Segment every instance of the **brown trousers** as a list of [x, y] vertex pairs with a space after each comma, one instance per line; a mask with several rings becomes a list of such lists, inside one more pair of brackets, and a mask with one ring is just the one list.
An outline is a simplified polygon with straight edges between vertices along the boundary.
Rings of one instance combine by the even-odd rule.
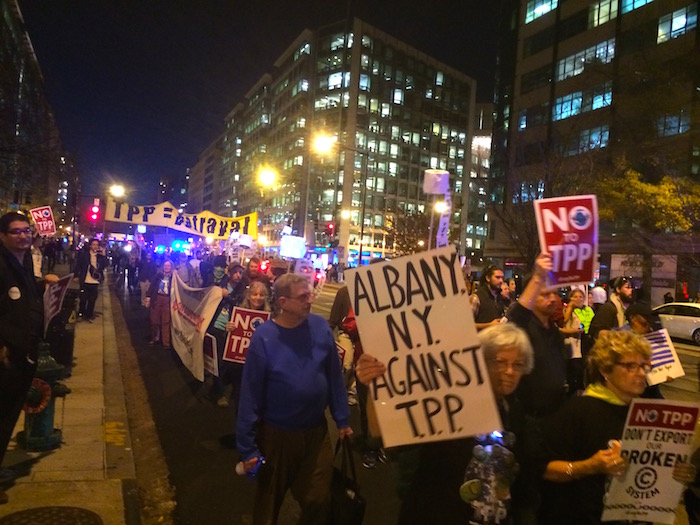
[[329, 519], [330, 505], [330, 490], [333, 468], [333, 455], [326, 421], [312, 429], [297, 431], [284, 431], [262, 423], [258, 430], [258, 444], [266, 462], [259, 472], [253, 520], [254, 525], [277, 525], [281, 505], [287, 490], [291, 490], [293, 496], [302, 509], [299, 525], [326, 525]]
[[171, 340], [171, 324], [170, 301], [170, 297], [162, 294], [155, 294], [151, 301], [150, 312], [150, 317], [152, 333], [152, 340], [155, 341], [158, 337], [159, 331], [161, 335], [161, 342], [164, 347], [170, 346]]

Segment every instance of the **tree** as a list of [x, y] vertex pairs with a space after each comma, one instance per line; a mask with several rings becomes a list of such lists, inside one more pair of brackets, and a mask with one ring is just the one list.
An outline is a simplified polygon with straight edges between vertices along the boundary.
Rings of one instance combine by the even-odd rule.
[[386, 233], [389, 247], [393, 245], [393, 251], [396, 256], [400, 256], [412, 254], [427, 249], [430, 229], [430, 217], [423, 213], [416, 213], [412, 214], [397, 214], [387, 217]]

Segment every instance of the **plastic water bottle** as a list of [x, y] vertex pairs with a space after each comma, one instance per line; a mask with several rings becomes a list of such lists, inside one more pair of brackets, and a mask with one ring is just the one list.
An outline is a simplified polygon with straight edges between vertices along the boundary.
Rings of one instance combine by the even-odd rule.
[[243, 462], [237, 463], [235, 470], [238, 475], [245, 475], [252, 480], [256, 478], [258, 473], [260, 469], [265, 463], [265, 459], [263, 456], [259, 456], [256, 463], [247, 473], [245, 470]]

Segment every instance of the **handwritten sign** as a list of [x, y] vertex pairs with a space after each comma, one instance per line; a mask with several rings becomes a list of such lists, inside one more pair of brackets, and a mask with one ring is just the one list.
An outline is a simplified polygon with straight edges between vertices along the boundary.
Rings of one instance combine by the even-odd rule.
[[623, 434], [621, 455], [626, 459], [628, 466], [624, 476], [612, 480], [605, 498], [602, 521], [629, 520], [673, 524], [676, 510], [684, 486], [672, 478], [673, 468], [677, 462], [689, 462], [694, 431], [700, 408], [696, 403], [662, 400], [638, 399], [633, 402], [628, 413], [627, 420]]
[[597, 264], [598, 248], [598, 225], [597, 200], [595, 195], [582, 195], [536, 200], [534, 204], [541, 249], [552, 256], [553, 269], [548, 276], [548, 287], [588, 283], [594, 280], [595, 268]]
[[270, 318], [270, 312], [248, 309], [234, 306], [231, 317], [234, 327], [233, 331], [228, 332], [223, 356], [223, 360], [244, 364], [250, 341], [255, 330], [259, 326]]
[[136, 206], [110, 198], [107, 202], [105, 219], [109, 221], [131, 224], [140, 224], [165, 227], [195, 235], [211, 237], [215, 239], [228, 239], [233, 233], [244, 234], [257, 238], [257, 212], [239, 217], [223, 217], [208, 211], [203, 211], [197, 214], [185, 213], [179, 213], [178, 209], [169, 202], [153, 205]]
[[69, 285], [73, 278], [73, 274], [72, 273], [63, 277], [57, 281], [46, 286], [43, 297], [44, 319], [44, 333], [46, 336], [50, 322], [60, 311]]
[[489, 432], [502, 428], [470, 310], [465, 284], [454, 245], [346, 271], [346, 279], [360, 337], [374, 356], [386, 364], [387, 372], [370, 384], [370, 394], [376, 410], [385, 447], [453, 439]]
[[674, 378], [683, 377], [685, 373], [674, 346], [666, 328], [643, 335], [651, 343], [652, 349], [651, 363], [653, 368], [647, 375], [647, 381], [649, 385], [656, 385], [667, 381], [668, 377]]
[[38, 234], [44, 236], [50, 236], [55, 234], [56, 230], [54, 218], [52, 210], [50, 206], [44, 206], [32, 209], [31, 208], [30, 213], [35, 225]]

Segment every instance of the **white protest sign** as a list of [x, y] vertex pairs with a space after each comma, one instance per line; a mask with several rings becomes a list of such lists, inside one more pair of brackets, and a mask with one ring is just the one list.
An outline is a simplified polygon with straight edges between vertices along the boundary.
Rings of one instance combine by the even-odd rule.
[[175, 271], [172, 279], [170, 300], [172, 341], [174, 348], [182, 362], [199, 381], [204, 381], [204, 358], [203, 343], [205, 333], [222, 298], [222, 288], [215, 286], [204, 288], [192, 288], [186, 285]]
[[370, 395], [373, 400], [384, 443], [388, 447], [454, 439], [493, 431], [502, 428], [500, 419], [476, 333], [465, 284], [454, 245], [346, 271], [346, 279], [360, 337], [366, 351], [386, 364], [387, 372], [370, 384]]
[[215, 337], [208, 333], [206, 333], [203, 342], [203, 364], [204, 370], [214, 376], [219, 376], [217, 349], [217, 342]]
[[685, 486], [671, 478], [675, 462], [688, 462], [696, 423], [700, 407], [695, 403], [664, 400], [636, 399], [630, 407], [623, 435], [621, 454], [629, 465], [622, 477], [612, 479], [604, 501], [603, 521], [628, 520], [673, 524], [675, 517], [675, 510]]
[[43, 299], [44, 319], [44, 336], [46, 336], [50, 322], [60, 311], [69, 285], [73, 278], [72, 272], [57, 281], [47, 285], [44, 291]]
[[651, 343], [652, 349], [651, 363], [653, 368], [647, 375], [647, 381], [649, 385], [656, 385], [667, 381], [668, 377], [674, 378], [683, 377], [685, 373], [666, 328], [643, 335]]

